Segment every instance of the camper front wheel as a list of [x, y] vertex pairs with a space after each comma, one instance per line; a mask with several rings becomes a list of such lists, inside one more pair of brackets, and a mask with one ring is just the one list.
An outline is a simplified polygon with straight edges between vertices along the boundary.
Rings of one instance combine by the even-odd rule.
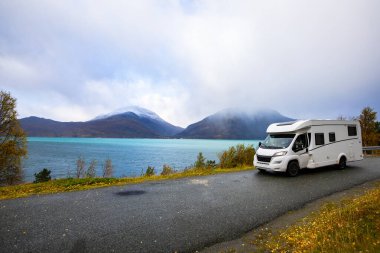
[[345, 169], [346, 167], [346, 158], [343, 156], [342, 156], [339, 161], [338, 167], [340, 168], [338, 169]]
[[297, 161], [291, 161], [288, 165], [286, 172], [287, 175], [293, 177], [297, 176], [299, 173], [299, 169], [300, 171], [299, 165]]

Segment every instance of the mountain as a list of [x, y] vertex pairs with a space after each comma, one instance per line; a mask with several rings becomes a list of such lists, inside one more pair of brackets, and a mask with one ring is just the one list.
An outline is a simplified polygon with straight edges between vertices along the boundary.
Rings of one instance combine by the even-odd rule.
[[98, 116], [93, 120], [95, 120], [108, 118], [112, 116], [127, 113], [133, 113], [137, 115], [138, 116], [145, 118], [155, 119], [159, 121], [163, 121], [157, 114], [151, 111], [141, 107], [135, 106], [129, 106], [127, 107], [121, 108], [117, 110], [107, 114]]
[[209, 116], [198, 122], [190, 125], [183, 131], [175, 136], [178, 138], [188, 138], [211, 139], [264, 139], [266, 135], [266, 130], [269, 124], [277, 122], [281, 122], [292, 121], [293, 119], [284, 116], [276, 111], [267, 109], [263, 110], [249, 111], [241, 109], [226, 109], [210, 116]]
[[196, 123], [190, 125], [185, 129], [172, 125], [161, 118], [153, 112], [143, 108], [134, 106], [120, 109], [111, 113], [99, 116], [90, 121], [80, 122], [62, 122], [36, 117], [31, 117], [20, 119], [21, 125], [26, 132], [28, 136], [49, 137], [87, 137], [120, 138], [187, 138], [191, 139], [195, 138], [206, 139], [263, 139], [266, 135], [266, 130], [269, 124], [276, 122], [284, 122], [293, 120], [273, 110], [262, 110], [250, 111], [239, 109], [227, 109], [214, 114]]
[[36, 117], [31, 117], [20, 119], [21, 126], [26, 132], [28, 136], [51, 137], [86, 137], [131, 138], [164, 138], [173, 136], [183, 130], [182, 128], [174, 126], [160, 118], [157, 114], [146, 109], [138, 107], [128, 107], [106, 115], [99, 116], [92, 120], [84, 122], [62, 122]]

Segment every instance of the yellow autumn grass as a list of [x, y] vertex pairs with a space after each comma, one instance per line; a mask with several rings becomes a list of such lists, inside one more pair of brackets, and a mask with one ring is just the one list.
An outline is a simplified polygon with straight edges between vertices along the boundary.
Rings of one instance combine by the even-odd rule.
[[223, 173], [227, 173], [250, 170], [255, 169], [252, 167], [236, 167], [238, 168], [224, 169], [219, 168], [211, 169], [197, 169], [195, 168], [166, 175], [143, 176], [137, 177], [111, 178], [83, 178], [77, 179], [73, 178], [57, 179], [41, 183], [28, 183], [11, 186], [6, 186], [0, 187], [0, 199], [7, 199], [25, 197], [32, 195], [45, 194], [92, 189], [96, 188], [129, 184], [133, 184], [151, 181], [174, 179], [189, 177], [210, 175]]
[[345, 199], [337, 203], [327, 203], [319, 210], [306, 217], [296, 224], [280, 230], [272, 234], [270, 231], [263, 230], [251, 243], [258, 247], [258, 252], [380, 252], [380, 184], [377, 184], [375, 188], [367, 191], [362, 195]]

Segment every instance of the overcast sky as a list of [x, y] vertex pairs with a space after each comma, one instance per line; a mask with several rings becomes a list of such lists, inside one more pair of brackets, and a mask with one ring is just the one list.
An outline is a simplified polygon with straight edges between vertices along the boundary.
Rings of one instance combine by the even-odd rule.
[[217, 111], [230, 107], [271, 108], [289, 117], [298, 118], [332, 118], [358, 115], [363, 107], [370, 106], [380, 114], [380, 1], [376, 0], [277, 0], [247, 1], [230, 0], [137, 0], [104, 1], [86, 0], [45, 1], [1, 0], [0, 5], [0, 89], [8, 91], [17, 99], [20, 118], [33, 115], [63, 121], [84, 121], [128, 105], [136, 105], [152, 110], [171, 123], [184, 127]]

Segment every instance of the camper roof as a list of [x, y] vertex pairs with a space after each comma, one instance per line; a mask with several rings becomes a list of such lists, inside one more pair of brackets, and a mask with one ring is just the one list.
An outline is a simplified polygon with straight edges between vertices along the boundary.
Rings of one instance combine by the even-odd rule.
[[279, 133], [296, 132], [299, 130], [313, 126], [332, 125], [356, 125], [357, 123], [356, 121], [336, 120], [298, 120], [296, 121], [287, 122], [275, 123], [271, 124], [267, 129], [267, 133]]

